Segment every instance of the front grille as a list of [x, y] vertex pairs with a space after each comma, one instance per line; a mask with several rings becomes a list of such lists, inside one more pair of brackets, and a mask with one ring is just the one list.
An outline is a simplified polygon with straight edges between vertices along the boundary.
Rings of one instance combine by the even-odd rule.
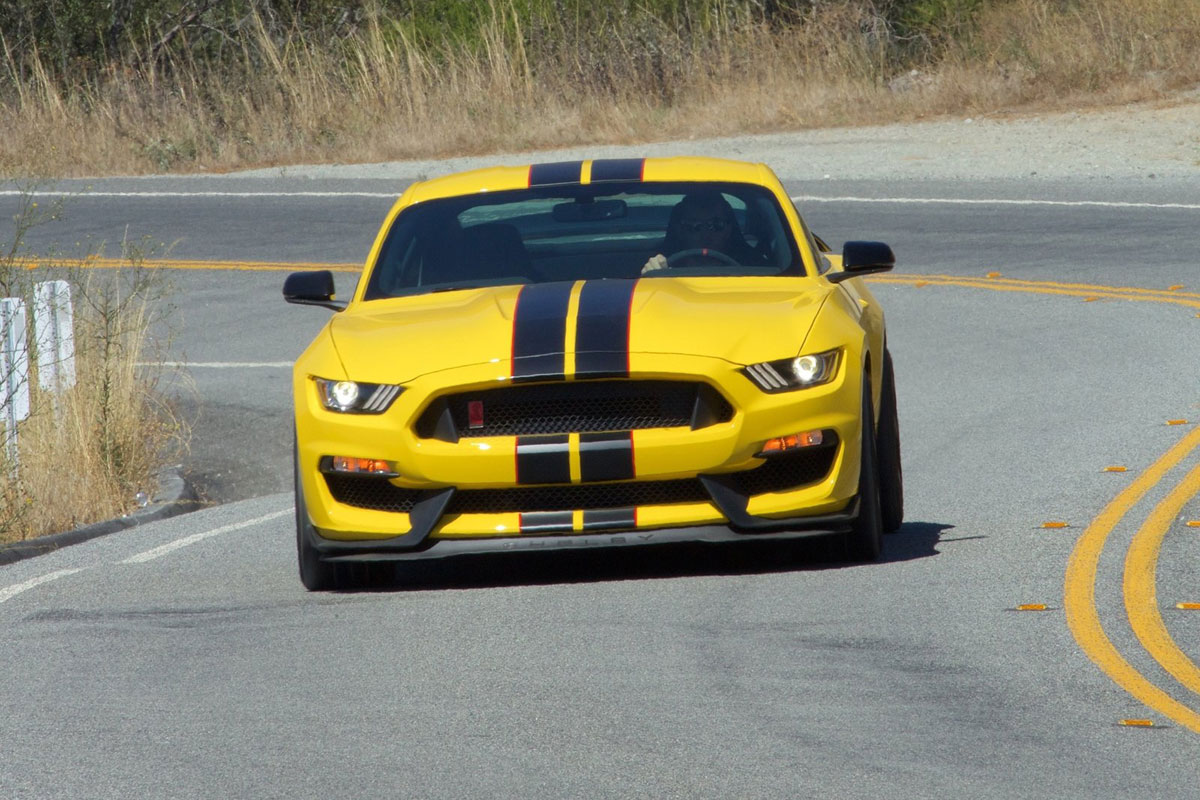
[[[687, 426], [700, 427], [732, 419], [733, 409], [723, 397], [705, 384], [679, 381], [624, 381], [582, 381], [553, 384], [521, 385], [468, 392], [448, 396], [430, 406], [421, 417], [416, 427], [418, 435], [428, 439], [440, 435], [439, 424], [448, 413], [457, 437], [473, 437], [616, 431]], [[482, 416], [482, 425], [471, 427], [471, 403]]]
[[[697, 478], [688, 479], [461, 490], [454, 493], [445, 514], [461, 514], [585, 510], [707, 502], [711, 499]], [[837, 450], [836, 446], [826, 446], [773, 458], [758, 468], [722, 476], [727, 484], [745, 496], [790, 490], [819, 481], [829, 473]], [[377, 476], [326, 474], [325, 479], [335, 501], [351, 506], [374, 510], [408, 513], [429, 492], [398, 487]]]

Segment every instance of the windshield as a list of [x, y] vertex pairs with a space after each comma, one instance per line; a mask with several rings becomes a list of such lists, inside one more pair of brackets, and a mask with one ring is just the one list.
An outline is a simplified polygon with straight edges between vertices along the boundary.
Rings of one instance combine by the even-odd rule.
[[404, 210], [395, 219], [367, 284], [364, 300], [483, 286], [590, 279], [700, 275], [803, 275], [804, 270], [783, 213], [770, 190], [750, 183], [632, 183], [551, 186], [425, 201]]

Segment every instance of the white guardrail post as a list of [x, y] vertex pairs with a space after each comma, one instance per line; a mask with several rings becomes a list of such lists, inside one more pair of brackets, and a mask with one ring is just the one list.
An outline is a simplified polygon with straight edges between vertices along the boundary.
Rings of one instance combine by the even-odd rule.
[[[17, 431], [18, 424], [30, 416], [31, 406], [26, 303], [18, 298], [0, 298], [0, 423], [3, 427], [5, 459], [13, 476], [18, 472], [19, 458]], [[33, 308], [38, 380], [41, 390], [56, 394], [75, 385], [75, 369], [72, 308], [69, 285], [65, 280], [39, 282], [35, 287]]]
[[35, 346], [37, 357], [38, 384], [41, 389], [55, 394], [75, 385], [75, 368], [73, 330], [73, 311], [69, 284], [63, 280], [36, 283], [33, 309]]
[[0, 420], [4, 427], [5, 456], [10, 470], [15, 476], [18, 465], [17, 424], [29, 417], [30, 409], [29, 364], [26, 330], [27, 320], [25, 302], [16, 298], [0, 298]]

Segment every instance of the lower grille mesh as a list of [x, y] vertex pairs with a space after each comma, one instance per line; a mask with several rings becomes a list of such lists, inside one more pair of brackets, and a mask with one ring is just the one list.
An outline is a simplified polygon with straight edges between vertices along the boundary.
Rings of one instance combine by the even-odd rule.
[[730, 485], [743, 495], [750, 496], [793, 489], [821, 480], [830, 472], [837, 449], [836, 445], [817, 447], [771, 458], [762, 466], [756, 469], [734, 473], [726, 476]]
[[450, 503], [446, 513], [489, 513], [599, 509], [661, 505], [692, 502], [707, 502], [710, 498], [698, 479], [685, 479], [669, 481], [588, 484], [487, 490], [465, 490], [457, 492]]
[[378, 477], [340, 474], [325, 474], [326, 483], [335, 501], [350, 506], [374, 510], [409, 513], [425, 493], [421, 491], [396, 487], [383, 478]]
[[[700, 481], [691, 479], [465, 490], [456, 491], [445, 513], [460, 514], [604, 509], [705, 502], [711, 500]], [[830, 472], [837, 449], [835, 445], [774, 457], [758, 468], [723, 476], [726, 482], [741, 494], [748, 496], [793, 489], [819, 481]], [[374, 510], [409, 513], [417, 501], [428, 495], [426, 491], [400, 488], [379, 477], [353, 475], [325, 474], [325, 480], [336, 502], [356, 507]]]

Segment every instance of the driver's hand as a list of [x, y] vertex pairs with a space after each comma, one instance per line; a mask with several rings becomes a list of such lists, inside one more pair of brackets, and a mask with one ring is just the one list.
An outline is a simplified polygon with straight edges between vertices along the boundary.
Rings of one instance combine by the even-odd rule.
[[662, 254], [656, 254], [646, 262], [641, 271], [642, 275], [667, 268], [667, 257]]

